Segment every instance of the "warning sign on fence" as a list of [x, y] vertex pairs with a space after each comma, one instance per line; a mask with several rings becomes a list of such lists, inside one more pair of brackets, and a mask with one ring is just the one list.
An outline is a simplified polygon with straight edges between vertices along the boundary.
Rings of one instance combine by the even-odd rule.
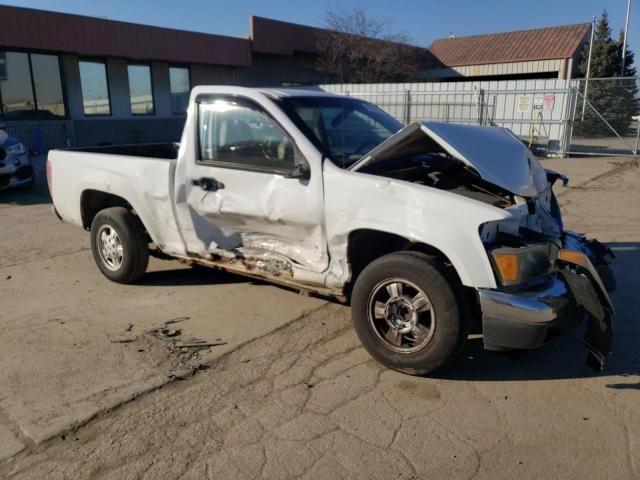
[[544, 97], [544, 110], [552, 110], [554, 106], [555, 100], [555, 95], [551, 94], [545, 94]]
[[518, 112], [523, 113], [529, 112], [531, 109], [531, 97], [528, 95], [520, 95], [517, 100], [518, 110]]
[[534, 110], [541, 110], [543, 106], [544, 96], [538, 94], [534, 96], [533, 102], [533, 106]]

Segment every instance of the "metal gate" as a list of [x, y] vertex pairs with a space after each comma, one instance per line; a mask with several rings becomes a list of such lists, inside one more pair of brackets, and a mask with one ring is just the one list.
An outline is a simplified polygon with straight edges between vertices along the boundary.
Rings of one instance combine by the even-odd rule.
[[597, 78], [586, 80], [576, 80], [571, 83], [572, 93], [571, 103], [572, 117], [570, 123], [570, 141], [566, 153], [577, 155], [636, 155], [638, 151], [638, 141], [640, 137], [640, 125], [638, 116], [640, 112], [640, 86], [637, 78]]

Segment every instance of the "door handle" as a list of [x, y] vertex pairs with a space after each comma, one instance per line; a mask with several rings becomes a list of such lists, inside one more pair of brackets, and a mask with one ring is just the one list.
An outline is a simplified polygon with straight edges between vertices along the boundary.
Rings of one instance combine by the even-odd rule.
[[192, 180], [192, 185], [198, 186], [202, 189], [206, 191], [216, 191], [225, 188], [224, 184], [212, 178], [203, 177], [201, 178]]

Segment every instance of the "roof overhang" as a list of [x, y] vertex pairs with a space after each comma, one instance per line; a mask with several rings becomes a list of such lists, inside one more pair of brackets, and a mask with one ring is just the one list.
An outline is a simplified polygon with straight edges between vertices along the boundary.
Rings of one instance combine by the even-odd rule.
[[149, 61], [154, 60], [171, 62], [236, 66], [251, 66], [251, 42], [247, 39], [178, 30], [55, 12], [5, 6], [0, 6], [0, 17], [3, 21], [0, 30], [0, 45], [4, 48], [10, 48], [71, 53], [83, 56], [117, 57]]

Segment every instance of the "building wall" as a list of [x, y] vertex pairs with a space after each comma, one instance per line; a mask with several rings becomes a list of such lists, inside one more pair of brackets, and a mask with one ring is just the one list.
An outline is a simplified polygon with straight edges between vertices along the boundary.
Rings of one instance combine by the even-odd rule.
[[514, 75], [530, 74], [533, 76], [540, 73], [547, 73], [551, 72], [556, 74], [557, 78], [563, 78], [564, 72], [564, 59], [552, 60], [517, 62], [477, 65], [455, 66], [428, 70], [423, 73], [423, 78], [436, 79], [440, 79], [464, 77], [492, 77]]
[[190, 65], [191, 85], [192, 87], [200, 85], [227, 85], [236, 83], [235, 79], [237, 74], [238, 67], [202, 65]]
[[330, 77], [315, 70], [316, 56], [308, 54], [296, 54], [292, 56], [282, 56], [256, 53], [253, 57], [252, 66], [240, 68], [236, 71], [235, 83], [241, 85], [271, 87], [301, 85], [312, 85], [330, 81]]
[[155, 105], [155, 116], [164, 117], [172, 116], [170, 96], [169, 68], [169, 64], [165, 62], [156, 62], [151, 62], [152, 82]]
[[81, 90], [78, 57], [74, 55], [61, 55], [62, 72], [67, 108], [67, 115], [71, 118], [81, 118], [83, 115], [83, 103]]

